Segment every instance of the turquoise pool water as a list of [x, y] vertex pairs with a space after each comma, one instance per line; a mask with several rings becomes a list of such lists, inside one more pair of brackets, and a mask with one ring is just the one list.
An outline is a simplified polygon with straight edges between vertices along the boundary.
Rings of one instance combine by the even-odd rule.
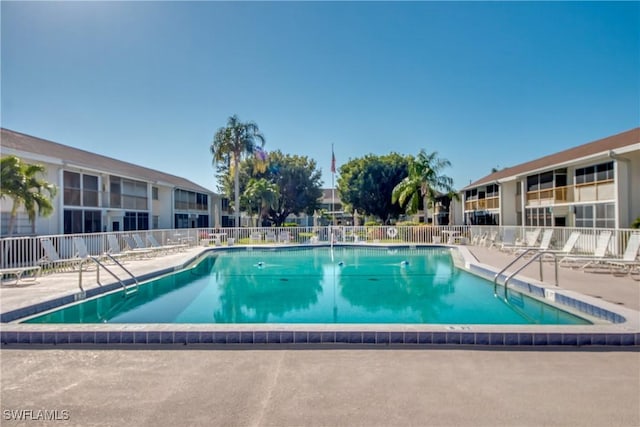
[[494, 296], [492, 283], [454, 267], [448, 248], [336, 248], [316, 247], [299, 249], [221, 251], [213, 253], [191, 268], [142, 284], [138, 292], [127, 297], [120, 291], [89, 300], [30, 319], [26, 323], [363, 323], [502, 324], [590, 324], [588, 321], [514, 291], [510, 291], [508, 302]]

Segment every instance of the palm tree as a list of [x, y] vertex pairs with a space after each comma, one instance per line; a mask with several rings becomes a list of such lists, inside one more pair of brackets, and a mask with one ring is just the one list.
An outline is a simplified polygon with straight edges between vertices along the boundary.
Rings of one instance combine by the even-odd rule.
[[256, 206], [259, 213], [259, 219], [265, 218], [269, 210], [276, 207], [279, 199], [279, 190], [277, 185], [263, 178], [257, 180], [252, 178], [248, 183], [243, 196], [245, 197], [249, 206]]
[[422, 149], [416, 158], [411, 158], [409, 164], [409, 174], [399, 183], [392, 189], [392, 203], [398, 202], [402, 206], [406, 206], [407, 213], [413, 214], [418, 211], [421, 197], [423, 201], [425, 216], [425, 224], [427, 221], [427, 207], [435, 202], [436, 197], [444, 192], [450, 195], [455, 195], [452, 178], [440, 174], [445, 167], [451, 166], [451, 163], [445, 159], [439, 159], [436, 152], [428, 154]]
[[33, 234], [35, 234], [35, 220], [37, 215], [48, 216], [53, 212], [53, 208], [52, 199], [55, 195], [57, 191], [56, 187], [52, 184], [40, 178], [46, 171], [45, 167], [41, 165], [25, 164], [18, 158], [14, 156], [9, 156], [1, 159], [1, 171], [2, 187], [0, 191], [0, 198], [7, 196], [13, 200], [13, 202], [8, 229], [8, 234], [13, 234], [18, 210], [21, 206], [24, 206], [30, 222]]
[[213, 159], [214, 165], [224, 164], [233, 170], [234, 178], [234, 205], [235, 227], [239, 226], [240, 211], [239, 200], [239, 166], [242, 158], [253, 154], [258, 147], [263, 147], [265, 143], [265, 139], [258, 127], [254, 122], [241, 122], [236, 114], [228, 118], [227, 125], [218, 129], [211, 144], [210, 149]]

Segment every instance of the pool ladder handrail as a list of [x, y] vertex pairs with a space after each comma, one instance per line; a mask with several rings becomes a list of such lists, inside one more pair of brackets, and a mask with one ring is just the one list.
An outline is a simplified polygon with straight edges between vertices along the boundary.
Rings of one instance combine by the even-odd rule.
[[559, 283], [557, 251], [549, 250], [545, 250], [538, 248], [528, 248], [505, 267], [497, 273], [495, 274], [493, 282], [494, 284], [494, 295], [497, 296], [498, 278], [509, 268], [525, 256], [532, 252], [537, 252], [525, 263], [508, 276], [507, 277], [504, 282], [504, 297], [507, 298], [508, 284], [511, 279], [536, 260], [539, 260], [540, 281], [544, 282], [543, 271], [543, 262], [542, 255], [552, 255], [554, 261], [555, 273], [555, 286], [557, 287]]
[[[134, 275], [121, 263], [109, 253], [103, 254], [110, 259], [129, 275], [134, 280], [134, 286], [127, 286], [117, 275], [95, 256], [86, 257], [97, 264], [96, 275], [97, 284], [100, 284], [100, 267], [101, 267], [117, 280], [122, 287], [123, 288], [125, 297], [137, 292], [139, 287], [139, 283], [135, 275]], [[82, 285], [82, 266], [81, 264], [79, 274], [79, 286], [82, 292], [84, 292]]]

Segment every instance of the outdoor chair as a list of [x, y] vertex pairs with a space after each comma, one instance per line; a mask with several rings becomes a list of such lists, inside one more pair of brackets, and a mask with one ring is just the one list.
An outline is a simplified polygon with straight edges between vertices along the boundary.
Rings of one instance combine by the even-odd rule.
[[45, 254], [37, 263], [45, 269], [56, 271], [63, 271], [69, 269], [74, 269], [82, 263], [82, 259], [74, 256], [73, 258], [61, 258], [52, 242], [49, 238], [42, 238], [40, 240], [42, 248]]
[[637, 269], [640, 269], [640, 260], [637, 259], [640, 246], [640, 234], [635, 233], [630, 235], [623, 257], [619, 259], [607, 259], [603, 261], [612, 269], [622, 269], [624, 274], [631, 273]]
[[[187, 248], [187, 244], [175, 244], [161, 245], [152, 234], [147, 234], [147, 240], [151, 246], [152, 249], [172, 251], [172, 250], [176, 250], [175, 251]], [[135, 237], [137, 235], [134, 235], [134, 239]]]
[[250, 235], [249, 239], [250, 243], [257, 242], [261, 242], [262, 240], [262, 234], [259, 232], [251, 232]]
[[564, 257], [559, 261], [559, 265], [576, 268], [578, 267], [583, 269], [601, 262], [605, 260], [610, 240], [612, 235], [612, 231], [602, 231], [598, 236], [596, 242], [596, 247], [593, 254], [589, 255], [569, 255]]
[[268, 242], [276, 242], [276, 235], [274, 231], [270, 230], [265, 233], [265, 241]]
[[548, 250], [551, 244], [551, 240], [553, 236], [553, 229], [548, 229], [543, 232], [543, 235], [540, 244], [537, 246], [532, 246], [518, 247], [514, 252], [515, 255], [519, 255], [530, 249], [536, 249], [542, 251]]
[[130, 253], [137, 254], [147, 257], [153, 255], [156, 251], [147, 248], [139, 247], [135, 241], [132, 237], [128, 235], [124, 235], [123, 238], [128, 248]]
[[291, 235], [290, 235], [289, 231], [281, 231], [279, 234], [279, 241], [285, 243], [290, 243], [291, 239]]

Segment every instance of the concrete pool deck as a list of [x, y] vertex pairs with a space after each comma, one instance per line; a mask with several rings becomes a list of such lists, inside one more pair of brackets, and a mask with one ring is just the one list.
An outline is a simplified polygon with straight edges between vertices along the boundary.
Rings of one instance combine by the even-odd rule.
[[[600, 305], [610, 318], [613, 314], [626, 322], [612, 323], [593, 316], [594, 325], [431, 325], [409, 324], [405, 325], [307, 324], [112, 324], [38, 324], [2, 323], [2, 345], [27, 344], [208, 344], [393, 344], [475, 345], [486, 346], [612, 346], [619, 347], [640, 346], [640, 283], [630, 277], [587, 273], [566, 268], [559, 268], [559, 288], [553, 286], [553, 264], [544, 263], [545, 283], [537, 282], [538, 265], [530, 265], [523, 273], [529, 282], [549, 289], [556, 300], [566, 297], [579, 298], [582, 305], [585, 300], [592, 308]], [[78, 293], [78, 272], [46, 275], [33, 284], [7, 285], [0, 288], [1, 310], [4, 322], [12, 320], [16, 311], [56, 298], [72, 302]], [[197, 258], [206, 248], [194, 247], [187, 250], [146, 259], [127, 262], [126, 266], [135, 275], [142, 278], [161, 272], [166, 273], [182, 267]], [[472, 262], [475, 270], [493, 267], [499, 269], [511, 261], [514, 256], [492, 249], [470, 246], [460, 246], [458, 252], [467, 263]], [[95, 271], [83, 272], [83, 289], [88, 293], [119, 287], [103, 270], [101, 276], [104, 286], [97, 285]], [[573, 307], [563, 307], [571, 312]], [[245, 250], [242, 246], [234, 250]]]

